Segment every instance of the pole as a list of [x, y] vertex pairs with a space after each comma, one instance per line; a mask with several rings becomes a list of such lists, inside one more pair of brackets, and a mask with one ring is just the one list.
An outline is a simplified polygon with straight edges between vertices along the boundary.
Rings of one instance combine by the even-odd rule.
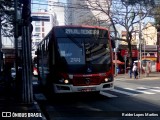
[[142, 63], [142, 51], [141, 38], [141, 31], [142, 33], [141, 28], [141, 15], [142, 13], [141, 8], [141, 4], [140, 6], [140, 11], [139, 18], [140, 16], [139, 27], [139, 52], [140, 50], [139, 59], [140, 59], [139, 66], [139, 79], [140, 77], [142, 65], [141, 61]]
[[115, 77], [117, 74], [117, 48], [114, 48], [115, 54]]
[[32, 81], [31, 62], [32, 64], [31, 53], [31, 33], [30, 29], [31, 23], [30, 19], [31, 15], [30, 17], [31, 9], [31, 0], [23, 0], [23, 4], [22, 15], [23, 22], [22, 39], [22, 77], [23, 81], [22, 85], [23, 83], [22, 92], [23, 90], [22, 95], [22, 102], [27, 103], [25, 104], [29, 104], [33, 103], [33, 94]]
[[18, 60], [17, 62], [18, 58], [17, 60], [18, 56], [18, 26], [17, 13], [17, 0], [14, 0], [14, 4], [15, 14], [14, 22], [15, 22], [14, 34], [15, 44], [15, 63], [16, 73], [16, 77], [17, 79], [18, 71]]
[[[144, 39], [144, 61], [146, 57], [145, 54], [146, 54], [145, 51], [146, 43]], [[147, 75], [146, 72], [147, 74], [146, 68], [147, 66], [144, 67], [144, 73], [146, 77]], [[146, 66], [146, 61], [145, 64]]]
[[126, 73], [126, 60], [127, 58], [125, 54], [124, 58], [125, 62], [125, 75]]
[[[2, 52], [2, 33], [1, 35], [2, 26], [0, 25], [0, 56]], [[2, 63], [1, 57], [0, 59], [0, 77], [1, 75]], [[2, 21], [1, 16], [3, 15], [0, 15], [0, 24], [1, 24]]]

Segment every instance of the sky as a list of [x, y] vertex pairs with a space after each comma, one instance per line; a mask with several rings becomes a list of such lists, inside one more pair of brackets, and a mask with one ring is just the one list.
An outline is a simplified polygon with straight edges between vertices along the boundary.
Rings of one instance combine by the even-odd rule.
[[[47, 6], [48, 0], [31, 0], [31, 8], [32, 12], [35, 12], [39, 10], [39, 9], [46, 10], [47, 10]], [[59, 0], [60, 1], [58, 2], [66, 3], [66, 0]], [[55, 0], [55, 1], [59, 1], [57, 0]]]

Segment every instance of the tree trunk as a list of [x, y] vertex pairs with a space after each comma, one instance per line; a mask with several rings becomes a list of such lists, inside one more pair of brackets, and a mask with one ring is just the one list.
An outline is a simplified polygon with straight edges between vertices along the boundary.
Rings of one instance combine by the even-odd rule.
[[[132, 63], [132, 47], [131, 42], [128, 42], [128, 51], [129, 63]], [[131, 41], [130, 39], [129, 41]]]

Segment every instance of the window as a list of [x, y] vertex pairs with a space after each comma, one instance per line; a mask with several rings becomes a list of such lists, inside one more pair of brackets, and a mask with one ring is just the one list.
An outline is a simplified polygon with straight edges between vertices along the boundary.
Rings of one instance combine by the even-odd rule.
[[40, 32], [40, 27], [36, 27], [35, 30], [36, 32]]
[[40, 26], [41, 24], [40, 25], [41, 22], [40, 21], [36, 21], [35, 24], [35, 26]]

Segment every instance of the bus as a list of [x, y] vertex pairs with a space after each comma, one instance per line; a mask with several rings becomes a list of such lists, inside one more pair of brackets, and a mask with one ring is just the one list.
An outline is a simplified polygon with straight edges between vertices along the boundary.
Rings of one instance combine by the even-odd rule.
[[37, 49], [37, 63], [38, 75], [39, 83], [46, 89], [50, 90], [55, 93], [66, 93], [89, 92], [97, 92], [99, 93], [104, 90], [109, 90], [114, 88], [114, 84], [113, 65], [112, 61], [113, 57], [112, 50], [112, 46], [110, 36], [108, 29], [102, 27], [92, 26], [85, 26], [54, 26], [45, 38], [38, 44]]

